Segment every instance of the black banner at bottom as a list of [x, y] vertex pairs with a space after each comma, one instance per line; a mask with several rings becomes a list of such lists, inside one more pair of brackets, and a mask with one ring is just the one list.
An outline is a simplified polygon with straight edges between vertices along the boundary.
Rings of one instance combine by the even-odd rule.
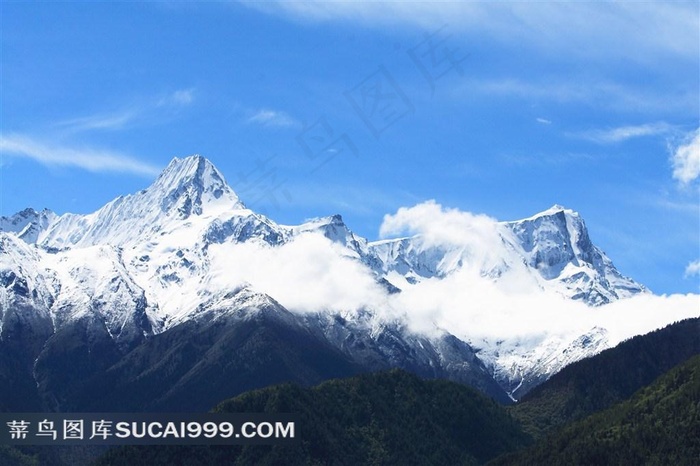
[[292, 444], [298, 440], [297, 418], [292, 414], [233, 413], [0, 413], [0, 445], [192, 445]]

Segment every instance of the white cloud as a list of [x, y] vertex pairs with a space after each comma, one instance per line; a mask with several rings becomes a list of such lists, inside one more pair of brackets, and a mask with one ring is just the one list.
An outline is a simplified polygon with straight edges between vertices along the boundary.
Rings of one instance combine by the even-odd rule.
[[537, 81], [529, 81], [518, 78], [495, 78], [491, 79], [462, 79], [452, 92], [456, 99], [471, 96], [476, 92], [497, 96], [515, 97], [531, 101], [538, 101], [564, 103], [584, 103], [618, 111], [627, 111], [631, 108], [638, 112], [657, 114], [658, 112], [697, 113], [697, 104], [698, 94], [696, 86], [683, 90], [674, 89], [673, 92], [630, 85], [608, 80], [583, 80], [575, 78], [541, 79]]
[[125, 111], [120, 113], [110, 114], [95, 115], [67, 120], [62, 121], [57, 123], [56, 126], [65, 128], [71, 132], [77, 132], [91, 130], [108, 130], [121, 129], [135, 117], [136, 113], [132, 111]]
[[375, 27], [405, 25], [429, 30], [448, 25], [450, 30], [489, 36], [501, 41], [513, 42], [551, 52], [560, 52], [581, 57], [616, 57], [635, 60], [653, 65], [660, 56], [679, 56], [696, 62], [698, 51], [698, 7], [692, 3], [670, 2], [546, 2], [539, 3], [523, 2], [411, 2], [392, 0], [380, 2], [365, 1], [241, 2], [266, 13], [284, 15], [310, 22], [349, 21]]
[[687, 277], [685, 278], [692, 277], [698, 275], [700, 275], [700, 259], [698, 259], [688, 264], [685, 270], [684, 276]]
[[613, 143], [622, 142], [634, 138], [666, 134], [674, 130], [675, 127], [665, 122], [657, 122], [638, 125], [632, 125], [602, 130], [593, 130], [572, 134], [579, 137], [599, 143]]
[[[606, 329], [609, 345], [614, 345], [632, 336], [649, 332], [678, 320], [700, 315], [700, 296], [691, 294], [666, 296], [645, 294], [595, 308], [567, 299], [552, 291], [544, 291], [528, 276], [517, 274], [504, 277], [516, 284], [510, 287], [481, 275], [468, 265], [444, 278], [430, 278], [413, 285], [401, 283], [402, 292], [390, 295], [376, 282], [372, 271], [336, 244], [317, 233], [307, 233], [277, 248], [253, 242], [211, 245], [209, 274], [203, 285], [208, 288], [222, 288], [248, 283], [254, 289], [269, 295], [293, 312], [302, 313], [330, 311], [345, 314], [367, 309], [375, 314], [375, 321], [400, 321], [415, 332], [432, 335], [445, 331], [488, 351], [497, 349], [505, 355], [510, 351], [558, 351], [575, 339], [597, 327]], [[419, 234], [431, 246], [446, 249], [468, 247], [469, 241], [477, 241], [487, 253], [499, 224], [493, 218], [443, 207], [432, 200], [412, 207], [401, 208], [394, 214], [385, 216], [381, 229], [383, 235], [400, 233]]]
[[611, 344], [616, 344], [625, 339], [657, 329], [675, 321], [700, 315], [700, 297], [696, 295], [680, 295], [664, 296], [642, 295], [619, 301], [597, 308], [591, 308], [580, 302], [567, 299], [554, 293], [537, 290], [514, 292], [504, 290], [491, 280], [463, 271], [441, 280], [431, 279], [406, 288], [392, 300], [395, 307], [404, 310], [410, 318], [410, 325], [417, 330], [428, 331], [435, 326], [444, 329], [465, 340], [494, 342], [511, 339], [511, 343], [528, 341], [534, 346], [552, 336], [572, 340], [595, 327], [602, 327], [608, 331]]
[[539, 117], [535, 120], [539, 123], [548, 125], [552, 123], [550, 120], [543, 118]]
[[[451, 268], [450, 264], [457, 262], [462, 263], [464, 268], [469, 273], [479, 276], [482, 270], [491, 270], [500, 266], [502, 259], [498, 252], [502, 250], [502, 238], [511, 234], [496, 220], [483, 214], [475, 214], [451, 208], [445, 208], [433, 200], [429, 200], [411, 207], [402, 207], [394, 214], [385, 215], [380, 230], [380, 237], [384, 238], [397, 235], [417, 236], [417, 247], [425, 254], [446, 254], [439, 267]], [[532, 283], [531, 277], [525, 277], [515, 283], [515, 275], [520, 271], [513, 271], [513, 282], [508, 283], [517, 289], [529, 287]]]
[[[496, 342], [506, 341], [499, 347], [505, 353], [516, 345], [533, 350], [554, 341], [569, 342], [597, 327], [606, 329], [610, 346], [633, 336], [649, 332], [678, 320], [700, 315], [700, 295], [657, 296], [646, 294], [592, 309], [581, 302], [567, 299], [553, 292], [542, 291], [526, 277], [510, 276], [510, 280], [520, 281], [522, 286], [505, 287], [491, 279], [482, 276], [467, 267], [444, 278], [427, 279], [414, 285], [403, 284], [401, 293], [390, 295], [376, 283], [372, 271], [355, 259], [346, 256], [340, 247], [319, 234], [307, 233], [280, 247], [273, 247], [252, 243], [212, 245], [210, 271], [207, 287], [222, 287], [248, 283], [253, 289], [268, 294], [290, 310], [297, 313], [326, 312], [352, 313], [363, 309], [373, 311], [379, 321], [402, 321], [411, 331], [431, 335], [446, 331], [477, 346], [495, 348]], [[444, 208], [433, 202], [427, 202], [413, 208], [403, 208], [385, 221], [385, 231], [409, 229], [432, 236], [433, 241], [444, 241], [443, 246], [462, 244], [476, 225], [493, 223], [488, 217]]]
[[21, 135], [2, 135], [0, 139], [0, 153], [11, 156], [28, 158], [48, 166], [56, 165], [65, 166], [72, 166], [95, 172], [124, 172], [147, 176], [153, 176], [161, 172], [159, 168], [124, 154], [98, 149], [84, 147], [80, 148], [74, 148], [55, 146], [48, 146], [33, 138]]
[[188, 89], [184, 89], [178, 90], [160, 99], [157, 106], [184, 106], [192, 104], [194, 102], [195, 94], [195, 88], [190, 88]]
[[380, 227], [380, 237], [384, 238], [402, 234], [419, 235], [426, 239], [432, 244], [462, 244], [471, 243], [475, 240], [481, 238], [485, 239], [491, 236], [497, 236], [498, 221], [485, 215], [461, 211], [457, 209], [445, 208], [433, 200], [429, 200], [411, 207], [402, 207], [394, 214], [386, 214]]
[[681, 182], [681, 184], [686, 185], [698, 178], [700, 175], [700, 127], [698, 129], [690, 133], [681, 144], [676, 147], [672, 155], [671, 160], [673, 167], [673, 178]]
[[291, 242], [275, 248], [253, 243], [212, 245], [211, 279], [216, 287], [247, 283], [255, 289], [271, 296], [290, 310], [295, 312], [350, 311], [382, 304], [386, 297], [386, 293], [375, 280], [371, 272], [358, 261], [344, 256], [338, 246], [320, 234], [310, 233], [301, 235]]
[[290, 127], [299, 126], [299, 124], [296, 120], [286, 113], [282, 111], [269, 109], [260, 109], [247, 119], [248, 122], [270, 127]]
[[[28, 158], [48, 166], [72, 166], [95, 172], [121, 172], [147, 176], [154, 176], [160, 173], [160, 168], [120, 152], [86, 146], [74, 142], [67, 145], [59, 145], [55, 143], [48, 143], [44, 140], [31, 135], [15, 134], [5, 134], [0, 136], [0, 153], [11, 156]], [[129, 126], [157, 121], [176, 108], [190, 105], [194, 100], [195, 88], [177, 90], [159, 99], [153, 97], [141, 101], [121, 111], [113, 113], [104, 113], [64, 120], [53, 124], [55, 138], [61, 141], [78, 133], [95, 130], [121, 130]]]
[[66, 133], [76, 133], [94, 130], [120, 130], [132, 125], [156, 120], [169, 110], [190, 105], [194, 102], [195, 88], [189, 88], [175, 91], [161, 98], [150, 98], [133, 104], [123, 110], [112, 113], [103, 113], [64, 120], [53, 125]]
[[[551, 337], [573, 340], [596, 326], [604, 328], [609, 332], [610, 343], [615, 344], [634, 335], [648, 332], [677, 320], [700, 315], [700, 295], [657, 296], [646, 294], [593, 309], [580, 302], [567, 299], [555, 292], [542, 290], [532, 276], [514, 268], [504, 273], [499, 282], [478, 273], [485, 260], [490, 262], [489, 253], [503, 247], [498, 232], [505, 234], [495, 219], [454, 209], [446, 209], [431, 200], [413, 207], [399, 209], [395, 214], [385, 216], [381, 229], [382, 236], [398, 233], [417, 234], [429, 239], [430, 247], [448, 251], [458, 248], [468, 251], [469, 264], [444, 278], [431, 278], [413, 285], [401, 283], [402, 292], [389, 298], [392, 308], [404, 311], [412, 328], [426, 333], [439, 327], [469, 341], [493, 342], [510, 338], [520, 344], [536, 346]], [[480, 246], [469, 251], [470, 244]], [[431, 254], [427, 248], [421, 252]]]

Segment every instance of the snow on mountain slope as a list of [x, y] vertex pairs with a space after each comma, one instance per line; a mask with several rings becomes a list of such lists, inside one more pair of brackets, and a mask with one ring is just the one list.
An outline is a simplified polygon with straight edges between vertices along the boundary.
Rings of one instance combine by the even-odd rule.
[[398, 367], [429, 378], [447, 378], [464, 383], [476, 388], [502, 402], [508, 401], [506, 392], [493, 378], [491, 372], [478, 357], [471, 346], [448, 333], [442, 333], [426, 335], [414, 332], [409, 329], [405, 320], [381, 318], [375, 313], [364, 310], [336, 313], [310, 313], [305, 315], [306, 326], [314, 332], [326, 338], [329, 342], [363, 366], [375, 370], [384, 370]]
[[95, 316], [104, 323], [108, 333], [114, 340], [124, 344], [129, 344], [157, 331], [162, 327], [162, 323], [155, 319], [155, 314], [148, 303], [144, 290], [137, 284], [123, 262], [121, 250], [109, 245], [100, 245], [72, 249], [59, 254], [47, 254], [41, 262], [43, 267], [54, 272], [52, 279], [55, 291], [52, 313], [55, 328], [59, 328], [69, 322], [74, 321], [86, 316]]
[[356, 257], [359, 258], [368, 254], [367, 249], [367, 240], [356, 235], [349, 229], [342, 219], [341, 215], [336, 214], [328, 217], [322, 217], [310, 220], [301, 225], [288, 227], [294, 235], [298, 235], [311, 232], [315, 232], [320, 233], [332, 242], [342, 245], [350, 251], [357, 253]]
[[568, 365], [579, 360], [593, 356], [619, 342], [609, 340], [607, 331], [603, 328], [594, 327], [589, 331], [584, 333], [579, 336], [549, 335], [534, 345], [527, 342], [510, 342], [498, 341], [494, 344], [485, 344], [479, 355], [490, 367], [494, 377], [514, 401]]
[[264, 295], [305, 319], [310, 329], [362, 365], [398, 364], [422, 373], [475, 382], [491, 390], [483, 370], [516, 398], [569, 363], [598, 352], [633, 334], [613, 330], [623, 328], [644, 332], [695, 311], [686, 310], [693, 297], [674, 301], [675, 311], [634, 326], [628, 323], [630, 311], [612, 312], [616, 303], [651, 294], [642, 286], [620, 274], [604, 253], [592, 244], [581, 216], [558, 205], [525, 220], [506, 222], [448, 209], [429, 201], [385, 217], [383, 234], [410, 233], [399, 238], [370, 242], [352, 232], [338, 215], [310, 220], [298, 226], [283, 226], [246, 208], [215, 167], [201, 156], [174, 159], [150, 187], [138, 193], [119, 197], [92, 214], [56, 216], [49, 211], [26, 210], [10, 218], [0, 218], [0, 339], [10, 323], [31, 320], [47, 334], [87, 315], [95, 318], [117, 344], [128, 345], [188, 321], [209, 318], [228, 309], [252, 308]]
[[551, 208], [530, 218], [518, 221], [503, 223], [513, 232], [528, 266], [537, 271], [547, 281], [555, 280], [561, 284], [565, 294], [572, 299], [579, 299], [593, 305], [605, 304], [619, 298], [626, 298], [646, 291], [645, 287], [620, 274], [611, 261], [601, 250], [592, 244], [585, 223], [578, 213], [560, 206], [556, 205]]
[[44, 233], [39, 236], [38, 243], [43, 246], [57, 249], [105, 244], [120, 246], [139, 244], [167, 235], [173, 235], [198, 223], [204, 223], [221, 217], [225, 218], [233, 211], [245, 210], [244, 206], [216, 168], [202, 156], [193, 156], [183, 159], [175, 158], [150, 187], [132, 195], [120, 196], [92, 214], [86, 215], [66, 214], [54, 221]]
[[[380, 263], [379, 272], [404, 292], [395, 301], [426, 329], [435, 321], [479, 350], [479, 356], [492, 370], [496, 378], [508, 392], [517, 397], [571, 362], [590, 356], [621, 341], [618, 336], [610, 338], [605, 331], [599, 332], [600, 315], [594, 318], [586, 311], [588, 306], [598, 307], [636, 296], [651, 295], [646, 288], [620, 274], [604, 253], [592, 244], [585, 224], [578, 213], [557, 205], [532, 217], [512, 222], [500, 222], [487, 217], [444, 208], [429, 201], [384, 217], [383, 235], [409, 233], [409, 236], [371, 242], [368, 247]], [[616, 328], [630, 327], [620, 320], [610, 324]], [[648, 332], [655, 329], [655, 324], [649, 324]], [[690, 317], [693, 311], [685, 309]]]
[[56, 290], [50, 287], [56, 272], [44, 269], [41, 265], [43, 253], [12, 234], [0, 232], [0, 340], [17, 337], [23, 334], [23, 328], [31, 328], [39, 339], [48, 337], [54, 330], [52, 309], [55, 301]]
[[[517, 281], [517, 289], [538, 289], [555, 291], [571, 299], [580, 300], [592, 305], [606, 304], [616, 299], [629, 297], [646, 291], [643, 286], [620, 274], [606, 255], [591, 243], [584, 223], [578, 213], [556, 205], [551, 208], [530, 218], [512, 222], [488, 222], [480, 218], [477, 228], [465, 224], [464, 231], [474, 230], [479, 233], [460, 236], [449, 235], [437, 240], [431, 235], [423, 233], [414, 236], [369, 243], [370, 251], [379, 258], [381, 270], [398, 288], [432, 277], [443, 278], [465, 267], [474, 269], [483, 277], [499, 282], [511, 290]], [[484, 241], [484, 229], [489, 239]], [[515, 275], [519, 279], [511, 280]]]
[[[187, 318], [186, 314], [196, 308], [208, 293], [199, 286], [208, 270], [209, 262], [207, 251], [210, 245], [225, 242], [258, 241], [271, 244], [281, 243], [289, 233], [264, 217], [245, 208], [218, 170], [207, 160], [199, 155], [181, 159], [174, 159], [150, 187], [133, 195], [120, 196], [92, 214], [84, 215], [66, 214], [55, 219], [37, 238], [38, 245], [52, 254], [45, 255], [46, 269], [60, 271], [61, 293], [57, 296], [56, 319], [61, 322], [89, 309], [105, 318], [108, 329], [116, 336], [123, 335], [125, 324], [131, 333], [137, 328], [146, 333], [161, 331]], [[127, 318], [118, 316], [118, 309], [130, 309], [135, 306], [134, 315]]]
[[36, 243], [40, 234], [48, 228], [57, 218], [56, 214], [46, 208], [39, 213], [30, 207], [10, 217], [0, 217], [0, 231], [15, 233], [20, 238], [29, 243]]

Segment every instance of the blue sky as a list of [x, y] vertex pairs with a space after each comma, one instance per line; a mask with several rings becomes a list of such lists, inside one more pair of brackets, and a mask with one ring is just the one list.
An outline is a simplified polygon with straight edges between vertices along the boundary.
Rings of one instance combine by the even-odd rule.
[[274, 2], [44, 3], [2, 2], [0, 215], [10, 215], [28, 206], [63, 212], [90, 213], [117, 196], [145, 188], [172, 157], [198, 153], [212, 160], [246, 204], [281, 223], [298, 224], [306, 218], [341, 213], [353, 231], [375, 240], [384, 215], [432, 198], [449, 207], [509, 220], [527, 217], [558, 202], [583, 214], [594, 242], [607, 252], [621, 271], [660, 293], [698, 292], [700, 249], [700, 154], [700, 16], [698, 2], [481, 3], [330, 2], [278, 3]]

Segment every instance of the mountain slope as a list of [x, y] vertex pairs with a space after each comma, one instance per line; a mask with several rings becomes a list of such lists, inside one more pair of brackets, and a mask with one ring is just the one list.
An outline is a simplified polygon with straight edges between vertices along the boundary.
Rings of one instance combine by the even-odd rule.
[[475, 268], [483, 276], [498, 281], [509, 281], [511, 276], [528, 277], [529, 287], [554, 291], [573, 300], [580, 300], [588, 304], [597, 306], [647, 291], [644, 287], [621, 274], [606, 255], [591, 242], [585, 223], [578, 212], [556, 205], [549, 209], [524, 220], [496, 223], [474, 218], [474, 228], [466, 224], [462, 235], [445, 234], [441, 240], [425, 235], [369, 243], [369, 250], [379, 260], [378, 269], [400, 288], [434, 277], [443, 278], [468, 267]]
[[[36, 383], [12, 397], [0, 399], [0, 410], [14, 411], [25, 402], [36, 410], [65, 411], [198, 411], [208, 408], [217, 401], [251, 389], [288, 381], [309, 385], [330, 378], [355, 374], [362, 369], [343, 354], [305, 329], [300, 319], [267, 297], [243, 289], [220, 301], [220, 306], [198, 320], [185, 322], [165, 332], [142, 340], [139, 344], [129, 348], [119, 347], [111, 337], [102, 321], [87, 317], [65, 326], [48, 339], [31, 372]], [[35, 401], [38, 396], [42, 402], [39, 407]]]
[[[364, 371], [399, 367], [426, 377], [448, 378], [475, 386], [501, 402], [518, 397], [568, 364], [615, 344], [604, 327], [578, 323], [588, 318], [580, 311], [571, 328], [560, 334], [541, 332], [505, 338], [498, 334], [484, 337], [478, 316], [500, 315], [505, 323], [514, 306], [521, 318], [540, 311], [515, 299], [521, 296], [545, 296], [556, 304], [581, 302], [577, 311], [647, 293], [643, 287], [620, 275], [606, 256], [592, 244], [582, 219], [574, 212], [558, 206], [519, 222], [497, 222], [482, 215], [477, 222], [461, 222], [438, 241], [429, 235], [417, 234], [407, 238], [370, 242], [352, 232], [340, 215], [317, 218], [296, 226], [283, 226], [246, 208], [218, 170], [201, 155], [173, 160], [151, 186], [137, 193], [119, 197], [90, 215], [56, 214], [27, 210], [0, 221], [0, 372], [6, 402], [37, 404], [28, 394], [36, 393], [45, 409], [77, 409], [81, 382], [113, 372], [136, 348], [147, 347], [155, 337], [173, 330], [184, 340], [215, 315], [266, 304], [254, 297], [266, 295], [285, 309], [303, 330]], [[509, 302], [498, 306], [467, 297], [436, 307], [433, 302], [451, 293], [430, 286], [446, 283], [461, 291], [470, 283], [475, 290], [492, 289]], [[228, 306], [225, 302], [243, 288], [250, 290], [250, 302]], [[446, 323], [438, 318], [441, 312], [455, 313], [456, 318]], [[82, 364], [63, 367], [73, 357]]]
[[605, 304], [617, 299], [630, 297], [636, 294], [646, 292], [645, 288], [619, 272], [605, 253], [591, 242], [585, 222], [577, 212], [555, 204], [555, 206], [528, 219], [503, 223], [515, 236], [517, 245], [522, 249], [527, 265], [531, 268], [538, 271], [540, 276], [546, 280], [556, 280], [565, 289], [564, 293], [574, 300], [580, 300], [593, 305]]
[[86, 215], [66, 214], [55, 220], [39, 238], [38, 243], [46, 247], [58, 249], [78, 246], [82, 247], [99, 244], [124, 245], [147, 241], [151, 238], [176, 231], [186, 226], [187, 220], [192, 218], [211, 219], [222, 213], [244, 209], [237, 196], [227, 184], [219, 171], [209, 162], [201, 156], [194, 156], [181, 159], [175, 158], [165, 169], [150, 187], [132, 195], [120, 196], [92, 214]]
[[239, 465], [256, 464], [326, 464], [349, 465], [366, 464], [409, 465], [480, 464], [502, 452], [511, 451], [527, 444], [529, 440], [501, 407], [468, 387], [445, 381], [424, 381], [405, 372], [395, 370], [390, 372], [359, 376], [348, 379], [330, 381], [309, 389], [285, 385], [250, 392], [220, 404], [215, 410], [219, 412], [239, 412], [296, 413], [301, 444], [296, 446], [228, 447], [135, 447], [114, 449], [97, 461], [98, 465], [224, 464]]
[[580, 419], [627, 399], [635, 392], [675, 366], [700, 353], [700, 317], [679, 322], [645, 335], [635, 337], [597, 355], [571, 364], [529, 393], [512, 409], [513, 415], [519, 419], [530, 433], [537, 437], [569, 422]]
[[27, 208], [10, 217], [0, 217], [0, 231], [10, 232], [14, 233], [21, 239], [29, 243], [36, 243], [40, 235], [57, 219], [57, 215], [48, 209], [45, 209], [39, 212], [31, 208]]
[[7, 466], [39, 466], [39, 462], [37, 458], [26, 454], [19, 450], [5, 445], [0, 445], [0, 464]]
[[503, 389], [496, 381], [470, 345], [447, 333], [436, 336], [426, 336], [414, 333], [407, 329], [399, 322], [377, 322], [370, 313], [350, 318], [326, 314], [312, 314], [305, 317], [305, 326], [315, 334], [329, 342], [366, 370], [379, 371], [397, 368], [405, 370], [427, 379], [447, 379], [463, 383], [479, 390], [483, 393], [504, 404], [510, 404], [512, 401]]
[[660, 377], [653, 383], [638, 392], [630, 399], [611, 408], [568, 426], [539, 442], [527, 450], [500, 458], [488, 464], [497, 465], [529, 465], [536, 464], [559, 465], [587, 464], [626, 465], [697, 465], [700, 456], [700, 356], [696, 356]]
[[450, 377], [475, 386], [501, 402], [508, 402], [508, 398], [466, 344], [444, 338], [436, 341], [411, 335], [404, 330], [383, 323], [373, 330], [355, 326], [345, 328], [341, 342], [334, 336], [340, 324], [329, 324], [325, 316], [300, 316], [289, 311], [267, 296], [245, 287], [215, 297], [196, 311], [197, 318], [185, 321], [158, 334], [130, 340], [130, 345], [113, 338], [107, 322], [98, 314], [86, 314], [63, 325], [47, 339], [37, 357], [27, 357], [21, 348], [12, 351], [11, 341], [0, 341], [0, 376], [8, 382], [2, 389], [8, 391], [0, 401], [0, 410], [14, 411], [18, 409], [60, 411], [195, 411], [205, 409], [220, 400], [251, 389], [288, 381], [309, 385], [331, 378], [353, 375], [360, 372], [399, 367], [430, 377]]

